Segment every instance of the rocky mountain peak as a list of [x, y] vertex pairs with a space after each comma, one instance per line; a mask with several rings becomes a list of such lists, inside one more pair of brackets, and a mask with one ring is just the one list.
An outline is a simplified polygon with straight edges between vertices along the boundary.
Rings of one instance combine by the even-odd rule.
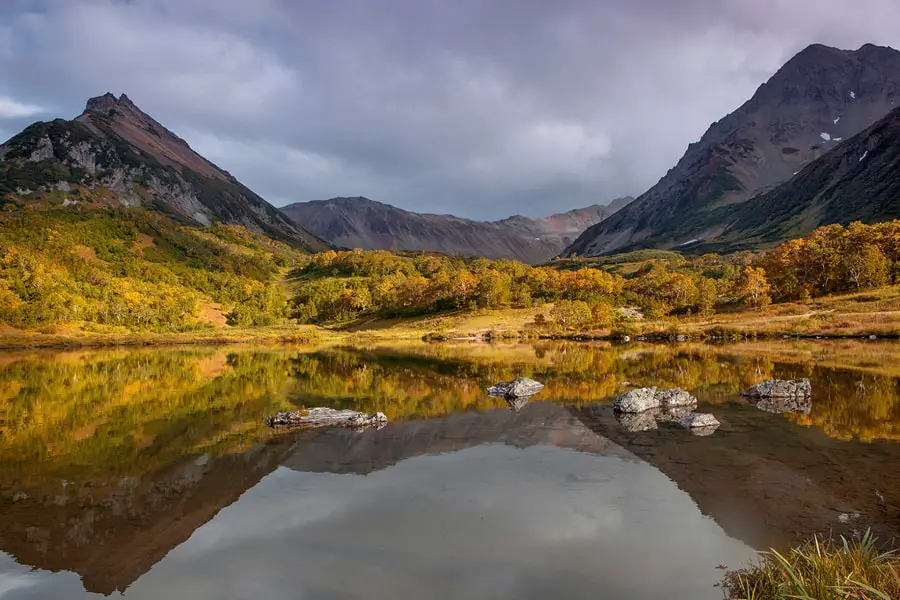
[[40, 204], [52, 190], [61, 190], [67, 194], [64, 205], [104, 205], [145, 206], [168, 213], [187, 223], [209, 225], [218, 222], [241, 225], [304, 249], [324, 249], [327, 244], [291, 222], [286, 216], [243, 185], [231, 175], [197, 153], [182, 139], [139, 108], [124, 94], [107, 93], [88, 100], [83, 113], [77, 119], [34, 123], [6, 143], [0, 152], [0, 204]]
[[109, 92], [105, 93], [107, 94], [91, 98], [86, 102], [85, 112], [95, 112], [104, 113], [117, 107], [119, 102], [115, 95]]

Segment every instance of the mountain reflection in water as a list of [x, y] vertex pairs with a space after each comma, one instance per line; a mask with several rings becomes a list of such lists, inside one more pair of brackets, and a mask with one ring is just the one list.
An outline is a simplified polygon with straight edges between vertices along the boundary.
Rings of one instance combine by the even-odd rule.
[[[576, 598], [604, 584], [613, 597], [653, 597], [656, 579], [638, 576], [647, 570], [694, 569], [703, 587], [717, 578], [703, 557], [725, 551], [741, 560], [747, 550], [731, 537], [761, 548], [832, 528], [846, 532], [871, 526], [883, 536], [900, 532], [900, 462], [899, 349], [891, 344], [744, 344], [724, 347], [554, 344], [499, 346], [416, 345], [361, 349], [211, 348], [15, 353], [0, 355], [0, 416], [3, 459], [0, 463], [0, 548], [25, 567], [78, 573], [51, 575], [0, 560], [0, 597], [76, 597], [81, 589], [104, 594], [128, 589], [128, 598], [203, 596], [202, 586], [229, 582], [234, 597], [275, 597], [305, 588], [314, 597], [374, 597], [353, 586], [369, 580], [388, 597], [429, 594], [428, 586], [444, 586], [448, 596], [478, 597], [467, 585], [489, 597], [527, 596], [522, 589], [569, 589]], [[724, 424], [713, 437], [698, 439], [672, 426], [638, 434], [624, 431], [607, 406], [623, 383], [689, 388]], [[384, 429], [360, 434], [343, 430], [275, 434], [261, 425], [264, 415], [301, 405], [384, 411], [393, 422]], [[811, 377], [814, 392], [811, 414], [771, 415], [748, 405], [737, 394], [751, 384], [772, 377]], [[536, 378], [547, 387], [517, 414], [483, 393], [486, 386], [518, 375]], [[547, 537], [550, 522], [562, 538], [569, 527], [585, 536], [561, 548]], [[607, 527], [614, 503], [628, 508], [614, 534]], [[687, 549], [697, 560], [685, 565], [653, 549], [676, 555]], [[222, 577], [233, 560], [240, 581]], [[274, 530], [277, 514], [285, 518], [283, 530]], [[575, 548], [598, 556], [576, 559]], [[287, 555], [299, 562], [294, 568], [282, 563]], [[655, 564], [639, 566], [642, 552]], [[309, 513], [328, 509], [328, 519]]]

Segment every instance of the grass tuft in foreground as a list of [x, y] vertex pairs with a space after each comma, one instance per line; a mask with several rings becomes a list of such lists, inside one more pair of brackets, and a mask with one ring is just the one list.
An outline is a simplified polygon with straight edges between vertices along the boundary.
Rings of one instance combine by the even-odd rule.
[[900, 557], [895, 552], [879, 552], [876, 538], [868, 531], [860, 540], [849, 541], [842, 537], [839, 541], [816, 538], [783, 554], [773, 550], [762, 554], [761, 563], [748, 569], [728, 572], [723, 585], [728, 599], [757, 600], [777, 600], [788, 599], [811, 600], [842, 600], [851, 599], [884, 600], [900, 599]]

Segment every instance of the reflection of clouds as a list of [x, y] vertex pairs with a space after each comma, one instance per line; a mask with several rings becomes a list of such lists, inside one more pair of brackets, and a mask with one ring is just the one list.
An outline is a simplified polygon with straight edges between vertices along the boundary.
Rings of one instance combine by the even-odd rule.
[[91, 598], [103, 598], [103, 596], [84, 592], [78, 576], [70, 572], [51, 574], [44, 571], [35, 571], [17, 563], [8, 555], [0, 552], [0, 600], [46, 599]]
[[534, 447], [522, 450], [502, 445], [486, 445], [450, 454], [414, 458], [367, 476], [300, 473], [284, 468], [277, 470], [179, 546], [127, 591], [127, 599], [171, 598], [473, 598], [588, 597], [597, 598], [715, 597], [712, 586], [721, 575], [712, 568], [722, 561], [738, 564], [750, 556], [748, 548], [726, 537], [712, 521], [702, 517], [690, 498], [650, 465], [547, 447]]

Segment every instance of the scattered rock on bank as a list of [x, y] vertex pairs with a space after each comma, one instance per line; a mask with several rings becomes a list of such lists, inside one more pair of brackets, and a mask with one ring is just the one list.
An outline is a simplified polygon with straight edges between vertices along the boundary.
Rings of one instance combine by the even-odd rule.
[[808, 378], [793, 380], [781, 380], [777, 379], [764, 381], [751, 387], [742, 394], [744, 397], [765, 399], [772, 398], [808, 398], [811, 394], [811, 385]]
[[307, 410], [299, 410], [288, 412], [279, 412], [265, 420], [266, 424], [271, 427], [308, 427], [312, 428], [327, 427], [367, 428], [372, 427], [380, 428], [387, 424], [387, 417], [380, 411], [372, 415], [350, 410], [339, 410], [323, 407], [318, 407]]
[[512, 399], [529, 397], [541, 391], [544, 387], [544, 385], [532, 379], [525, 377], [518, 377], [511, 381], [498, 383], [486, 389], [489, 397]]

